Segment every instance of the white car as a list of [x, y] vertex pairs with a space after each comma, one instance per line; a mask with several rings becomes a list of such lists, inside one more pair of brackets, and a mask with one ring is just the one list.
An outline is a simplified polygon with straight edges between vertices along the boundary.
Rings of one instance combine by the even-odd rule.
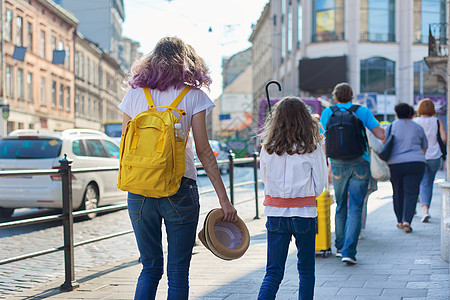
[[[225, 143], [215, 140], [209, 140], [209, 143], [217, 160], [228, 160], [229, 150]], [[227, 164], [223, 164], [219, 165], [219, 170], [222, 175], [227, 174], [229, 171], [229, 165]], [[197, 174], [200, 175], [205, 175], [206, 173], [203, 167], [199, 167], [198, 169], [197, 167]], [[194, 158], [194, 162], [199, 162], [196, 151], [195, 147], [195, 143], [193, 143]]]
[[[45, 133], [35, 130], [17, 130], [0, 140], [0, 170], [59, 169], [60, 165], [59, 161], [67, 154], [67, 158], [73, 161], [71, 169], [98, 167], [119, 167], [119, 145], [105, 134], [99, 131], [84, 129], [70, 129], [61, 132]], [[38, 176], [8, 177], [0, 177], [0, 217], [10, 217], [15, 208], [53, 208], [58, 209], [62, 208], [62, 184], [60, 175], [40, 175]], [[95, 172], [72, 174], [72, 196], [74, 209], [89, 209], [126, 200], [126, 194], [117, 188], [118, 171], [101, 171]], [[90, 214], [87, 218], [93, 218], [96, 214]]]

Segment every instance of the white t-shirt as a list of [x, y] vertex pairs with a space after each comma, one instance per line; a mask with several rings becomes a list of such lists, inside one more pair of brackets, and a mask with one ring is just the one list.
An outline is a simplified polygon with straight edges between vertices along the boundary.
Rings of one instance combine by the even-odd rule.
[[[189, 136], [186, 147], [185, 156], [186, 171], [184, 176], [191, 179], [196, 180], [197, 178], [197, 172], [194, 163], [194, 156], [192, 144], [192, 136], [188, 134], [191, 127], [192, 116], [206, 109], [206, 115], [213, 109], [215, 105], [207, 95], [200, 89], [191, 88], [191, 89], [176, 107], [182, 109], [186, 112], [186, 116], [182, 117], [180, 121], [185, 136]], [[136, 116], [140, 113], [148, 109], [148, 103], [143, 88], [138, 88], [134, 89], [130, 88], [127, 92], [122, 101], [117, 107], [133, 119]], [[184, 87], [180, 89], [176, 89], [173, 87], [169, 87], [166, 91], [162, 92], [158, 90], [150, 89], [150, 93], [156, 106], [169, 106], [181, 92]], [[177, 117], [179, 116], [177, 112], [173, 112]], [[158, 109], [162, 111], [166, 109]]]
[[422, 126], [425, 132], [428, 142], [428, 147], [425, 156], [427, 160], [437, 159], [441, 157], [442, 153], [437, 139], [438, 127], [437, 123], [438, 121], [437, 117], [431, 116], [433, 117], [417, 117], [412, 120]]

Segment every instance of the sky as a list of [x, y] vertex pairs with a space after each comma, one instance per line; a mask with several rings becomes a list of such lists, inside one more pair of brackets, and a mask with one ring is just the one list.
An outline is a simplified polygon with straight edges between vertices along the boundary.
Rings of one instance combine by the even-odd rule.
[[222, 58], [231, 56], [250, 47], [251, 43], [248, 40], [252, 32], [251, 26], [257, 22], [268, 0], [160, 0], [124, 0], [125, 10], [125, 20], [122, 35], [140, 43], [139, 51], [146, 54], [152, 50], [160, 38], [167, 36], [177, 36], [193, 46], [209, 67], [213, 81], [209, 91], [204, 90], [214, 101], [222, 92]]

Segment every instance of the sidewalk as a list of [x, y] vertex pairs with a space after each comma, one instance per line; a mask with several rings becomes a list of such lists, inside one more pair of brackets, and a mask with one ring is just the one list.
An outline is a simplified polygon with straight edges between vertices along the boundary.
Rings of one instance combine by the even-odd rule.
[[[409, 234], [397, 229], [392, 204], [392, 190], [389, 182], [381, 182], [378, 186], [378, 190], [369, 197], [367, 223], [358, 246], [358, 265], [348, 266], [332, 255], [325, 258], [316, 256], [316, 278], [315, 299], [450, 299], [449, 288], [449, 265], [440, 259], [440, 230], [441, 190], [436, 183], [430, 213], [432, 217], [429, 223], [420, 223], [420, 206], [412, 224], [413, 232]], [[242, 258], [232, 261], [224, 261], [217, 258], [200, 244], [194, 248], [190, 274], [190, 299], [255, 299], [265, 271], [266, 248], [265, 239], [265, 217], [253, 221], [254, 208], [246, 214], [238, 210], [248, 227], [251, 235], [251, 243], [247, 252]], [[21, 299], [133, 299], [135, 284], [141, 268], [138, 262], [138, 257], [131, 257], [126, 260], [97, 267], [75, 275], [80, 287], [72, 292], [60, 292], [59, 287], [64, 281], [59, 280], [8, 298], [12, 300]], [[298, 299], [298, 278], [296, 266], [295, 246], [291, 242], [291, 252], [287, 261], [285, 276], [276, 299]], [[157, 299], [167, 299], [167, 278], [164, 276], [160, 283]], [[331, 208], [333, 232], [333, 220], [335, 205]]]

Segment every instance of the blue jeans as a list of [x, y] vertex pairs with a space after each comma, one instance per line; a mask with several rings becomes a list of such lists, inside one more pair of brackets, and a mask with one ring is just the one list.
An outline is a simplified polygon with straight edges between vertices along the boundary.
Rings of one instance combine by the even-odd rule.
[[316, 225], [316, 218], [286, 217], [267, 217], [266, 227], [267, 229], [267, 260], [266, 273], [259, 291], [258, 299], [275, 299], [280, 284], [284, 276], [285, 266], [291, 237], [294, 236], [297, 249], [297, 267], [299, 275], [299, 299], [313, 299], [315, 279], [315, 247]]
[[425, 171], [423, 178], [420, 184], [420, 191], [419, 196], [421, 205], [426, 205], [429, 207], [431, 202], [433, 191], [433, 185], [436, 174], [440, 166], [441, 162], [441, 158], [437, 158], [439, 159], [426, 160]]
[[356, 249], [361, 228], [361, 220], [364, 201], [368, 188], [370, 174], [369, 163], [360, 157], [360, 158], [345, 160], [339, 160], [333, 159], [331, 162], [331, 169], [334, 189], [337, 204], [335, 218], [335, 247], [341, 251], [343, 257], [355, 258], [357, 253]]
[[188, 299], [189, 292], [188, 279], [190, 263], [196, 236], [196, 231], [199, 215], [199, 198], [197, 186], [194, 180], [183, 177], [180, 188], [175, 195], [169, 197], [157, 198], [146, 197], [128, 192], [128, 209], [139, 251], [143, 268], [138, 279], [135, 294], [135, 299], [155, 299], [158, 284], [163, 274], [163, 258], [162, 235], [161, 228], [163, 219], [166, 228], [168, 247], [167, 264], [168, 290], [168, 299]]

